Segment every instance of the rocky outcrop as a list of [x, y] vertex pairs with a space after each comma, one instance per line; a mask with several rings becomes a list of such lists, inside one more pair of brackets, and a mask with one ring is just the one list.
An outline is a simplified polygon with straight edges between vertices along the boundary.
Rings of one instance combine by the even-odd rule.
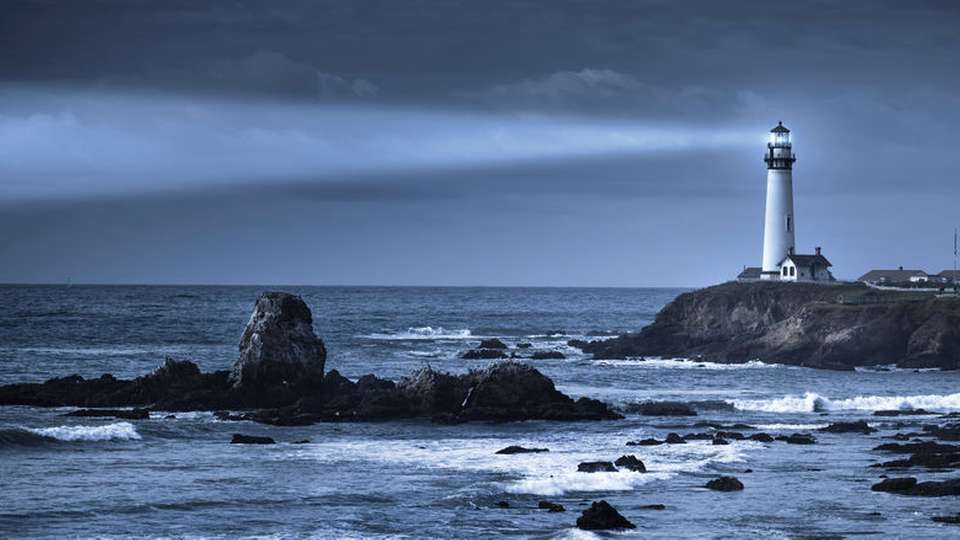
[[637, 527], [618, 512], [618, 511], [605, 501], [602, 500], [598, 502], [593, 502], [589, 508], [583, 511], [582, 515], [577, 519], [576, 524], [578, 528], [586, 530], [631, 529]]
[[819, 284], [766, 282], [748, 283], [732, 282], [682, 294], [664, 308], [652, 324], [635, 333], [608, 340], [577, 344], [597, 358], [617, 358], [652, 356], [675, 357], [696, 357], [711, 361], [735, 363], [757, 360], [818, 368], [845, 369], [867, 365], [896, 364], [901, 367], [938, 367], [946, 369], [960, 369], [960, 298], [936, 298], [927, 293], [908, 293], [873, 290], [861, 284], [823, 285]]
[[578, 472], [592, 473], [601, 472], [617, 472], [617, 469], [612, 462], [606, 461], [596, 461], [592, 462], [583, 462], [578, 464]]
[[902, 495], [928, 497], [956, 496], [960, 495], [960, 479], [951, 479], [940, 481], [931, 481], [919, 482], [915, 477], [903, 477], [899, 478], [887, 478], [876, 484], [870, 488], [874, 491], [888, 492]]
[[229, 380], [233, 387], [266, 394], [302, 394], [319, 385], [323, 379], [326, 351], [323, 341], [314, 334], [311, 311], [300, 297], [280, 292], [267, 292], [260, 295], [256, 302], [254, 310], [241, 338], [239, 346], [239, 358], [230, 373]]
[[706, 483], [705, 487], [712, 490], [725, 492], [740, 491], [744, 489], [744, 485], [736, 477], [728, 476], [723, 476], [718, 478], [711, 480]]
[[512, 445], [499, 450], [495, 453], [499, 455], [511, 455], [515, 454], [538, 453], [542, 453], [549, 452], [549, 449], [545, 448], [530, 448]]
[[451, 375], [424, 368], [397, 382], [366, 375], [353, 382], [334, 370], [323, 374], [326, 352], [322, 341], [313, 333], [311, 312], [301, 298], [284, 293], [266, 293], [260, 296], [241, 340], [239, 357], [232, 370], [203, 373], [191, 361], [168, 359], [149, 375], [130, 380], [119, 380], [109, 375], [89, 380], [76, 376], [52, 379], [40, 384], [17, 384], [0, 387], [0, 405], [103, 407], [141, 407], [134, 411], [106, 410], [84, 410], [72, 414], [87, 416], [147, 417], [150, 409], [178, 411], [199, 410], [242, 410], [241, 414], [217, 413], [224, 420], [251, 420], [274, 425], [303, 425], [323, 421], [377, 421], [408, 418], [431, 418], [437, 422], [548, 420], [598, 420], [622, 418], [604, 403], [588, 398], [572, 399], [557, 390], [551, 380], [529, 365], [506, 361], [461, 375]]
[[269, 437], [255, 436], [240, 434], [234, 434], [231, 440], [231, 444], [257, 444], [261, 445], [268, 444], [276, 444], [275, 440]]

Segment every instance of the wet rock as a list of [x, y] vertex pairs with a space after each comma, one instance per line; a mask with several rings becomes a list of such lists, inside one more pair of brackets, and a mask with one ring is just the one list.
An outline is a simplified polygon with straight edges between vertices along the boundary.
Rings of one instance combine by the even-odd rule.
[[480, 349], [496, 349], [505, 350], [509, 347], [500, 339], [494, 338], [482, 340], [477, 348]]
[[896, 410], [882, 410], [874, 411], [873, 415], [883, 417], [909, 416], [930, 415], [934, 415], [938, 413], [928, 411], [924, 409], [898, 409]]
[[508, 357], [507, 353], [499, 349], [473, 349], [464, 352], [461, 356], [462, 359], [469, 359], [473, 360], [478, 359], [503, 359]]
[[564, 354], [558, 351], [537, 351], [532, 354], [531, 358], [535, 360], [560, 359], [564, 359], [566, 358]]
[[899, 477], [897, 478], [887, 478], [871, 486], [871, 491], [876, 491], [898, 493], [904, 493], [915, 487], [917, 483], [917, 479], [913, 477]]
[[560, 504], [547, 501], [539, 501], [538, 506], [539, 509], [547, 510], [551, 513], [565, 512], [565, 507]]
[[495, 505], [499, 508], [510, 508], [510, 505], [508, 501], [499, 501]]
[[528, 342], [520, 342], [522, 343], [517, 343], [516, 347], [519, 349], [528, 349], [532, 347], [532, 344]]
[[683, 439], [687, 441], [696, 440], [712, 440], [716, 436], [712, 433], [689, 433], [684, 435], [683, 434]]
[[578, 528], [586, 530], [633, 529], [637, 527], [623, 516], [606, 501], [602, 500], [598, 502], [593, 502], [589, 508], [583, 511], [582, 515], [577, 519], [576, 524]]
[[237, 414], [226, 411], [216, 411], [213, 413], [215, 418], [222, 421], [243, 421], [248, 419], [245, 415], [241, 414]]
[[242, 335], [239, 348], [240, 356], [230, 373], [229, 380], [233, 387], [268, 393], [293, 391], [302, 394], [312, 387], [319, 386], [323, 378], [326, 353], [323, 341], [314, 334], [311, 311], [300, 297], [285, 292], [265, 292], [259, 296], [252, 315]]
[[241, 434], [234, 434], [231, 440], [231, 444], [275, 444], [275, 440], [269, 437], [254, 436]]
[[960, 424], [956, 423], [939, 426], [940, 425], [929, 425], [923, 427], [924, 432], [941, 440], [952, 441], [960, 441]]
[[667, 436], [665, 440], [666, 444], [686, 444], [686, 441], [679, 434], [670, 432]]
[[598, 461], [594, 462], [583, 462], [578, 465], [578, 472], [594, 473], [597, 472], [617, 472], [617, 469], [614, 464], [608, 461]]
[[617, 467], [621, 467], [636, 472], [646, 472], [645, 464], [634, 455], [625, 455], [618, 458], [614, 463]]
[[130, 410], [120, 409], [81, 409], [67, 413], [63, 416], [78, 417], [109, 417], [121, 419], [138, 420], [149, 419], [149, 409], [141, 409], [135, 408]]
[[712, 440], [712, 445], [728, 445], [731, 443], [725, 439], [721, 437], [717, 437]]
[[705, 485], [708, 489], [725, 492], [736, 491], [744, 490], [744, 485], [736, 477], [728, 476], [723, 476], [718, 478], [711, 480]]
[[532, 453], [540, 453], [549, 452], [549, 449], [545, 448], [528, 448], [520, 446], [512, 445], [499, 450], [494, 454], [505, 455], [519, 454]]
[[816, 443], [816, 439], [812, 435], [808, 434], [795, 433], [793, 434], [784, 436], [782, 435], [775, 438], [776, 440], [785, 442], [791, 444], [807, 445]]
[[751, 434], [749, 438], [750, 440], [759, 442], [770, 443], [774, 441], [774, 438], [770, 435], [766, 433], [759, 433]]
[[862, 421], [846, 422], [840, 422], [832, 423], [825, 427], [820, 429], [821, 431], [833, 433], [856, 433], [869, 434], [878, 431], [876, 428], [870, 427], [866, 421], [860, 420]]
[[625, 444], [628, 446], [654, 446], [664, 444], [664, 442], [653, 438], [644, 439], [635, 441], [629, 441]]
[[918, 482], [916, 478], [912, 477], [901, 477], [899, 478], [887, 478], [876, 484], [870, 488], [874, 491], [888, 492], [902, 495], [928, 497], [956, 496], [960, 494], [960, 479], [950, 479], [942, 481], [934, 481]]
[[924, 442], [904, 443], [887, 443], [874, 447], [874, 451], [881, 451], [895, 453], [949, 453], [960, 452], [960, 445], [955, 445], [939, 443], [931, 441], [922, 441]]
[[645, 510], [656, 510], [658, 511], [667, 509], [666, 508], [666, 506], [662, 504], [649, 504], [647, 505], [643, 505], [639, 507], [640, 509]]
[[302, 440], [297, 440], [292, 442], [291, 444], [309, 444], [312, 442], [308, 439], [300, 439]]
[[718, 431], [715, 435], [726, 439], [735, 440], [745, 440], [746, 438], [742, 433], [733, 431]]
[[949, 524], [960, 524], [960, 514], [952, 516], [937, 516], [931, 517], [931, 520], [938, 523]]
[[686, 403], [665, 401], [657, 402], [650, 401], [638, 403], [628, 404], [625, 408], [626, 412], [631, 413], [638, 413], [644, 416], [697, 416], [696, 411]]

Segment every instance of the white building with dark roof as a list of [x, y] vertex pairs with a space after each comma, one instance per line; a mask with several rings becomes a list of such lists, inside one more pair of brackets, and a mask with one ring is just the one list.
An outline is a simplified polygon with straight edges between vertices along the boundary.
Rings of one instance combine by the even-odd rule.
[[930, 280], [930, 276], [924, 270], [905, 270], [902, 266], [894, 270], [872, 270], [861, 276], [856, 280], [861, 282], [877, 284], [882, 283], [911, 283], [926, 282]]

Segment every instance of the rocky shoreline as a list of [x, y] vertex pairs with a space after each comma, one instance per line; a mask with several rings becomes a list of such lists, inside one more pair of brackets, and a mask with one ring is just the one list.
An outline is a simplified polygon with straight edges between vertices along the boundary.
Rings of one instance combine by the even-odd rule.
[[275, 425], [303, 425], [317, 422], [368, 421], [426, 418], [442, 424], [475, 421], [516, 421], [536, 419], [572, 421], [617, 419], [622, 417], [600, 401], [587, 398], [573, 399], [556, 390], [553, 382], [531, 366], [516, 362], [502, 362], [458, 376], [423, 368], [397, 382], [366, 375], [353, 382], [333, 370], [325, 373], [326, 350], [323, 341], [313, 332], [311, 312], [302, 299], [284, 292], [262, 293], [240, 340], [238, 360], [231, 370], [202, 373], [193, 361], [168, 359], [152, 373], [130, 380], [120, 380], [108, 374], [92, 380], [76, 375], [51, 379], [43, 383], [14, 384], [0, 387], [0, 405], [25, 405], [46, 407], [73, 406], [87, 408], [131, 407], [135, 410], [106, 411], [96, 409], [75, 414], [141, 419], [150, 409], [168, 411], [243, 411], [238, 414], [220, 413], [224, 419], [249, 420]]
[[613, 339], [570, 343], [599, 359], [643, 358], [648, 356], [693, 358], [715, 362], [740, 363], [753, 360], [817, 368], [850, 370], [856, 367], [894, 364], [903, 368], [960, 369], [960, 298], [937, 298], [928, 294], [878, 291], [861, 284], [824, 285], [804, 283], [757, 282], [753, 283], [730, 282], [682, 294], [660, 311], [652, 324], [635, 333], [625, 334]]

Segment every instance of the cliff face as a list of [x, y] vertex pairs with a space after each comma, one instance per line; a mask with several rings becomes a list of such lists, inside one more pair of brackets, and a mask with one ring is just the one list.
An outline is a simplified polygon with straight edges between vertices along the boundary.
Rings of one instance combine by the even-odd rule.
[[901, 367], [921, 367], [960, 368], [960, 299], [874, 291], [860, 284], [830, 286], [798, 283], [744, 283], [732, 282], [682, 294], [660, 312], [653, 323], [638, 332], [602, 342], [592, 342], [583, 348], [598, 358], [621, 358], [627, 356], [701, 357], [706, 360], [722, 362], [742, 362], [759, 359], [763, 361], [822, 368], [841, 369], [882, 364], [896, 364]]

